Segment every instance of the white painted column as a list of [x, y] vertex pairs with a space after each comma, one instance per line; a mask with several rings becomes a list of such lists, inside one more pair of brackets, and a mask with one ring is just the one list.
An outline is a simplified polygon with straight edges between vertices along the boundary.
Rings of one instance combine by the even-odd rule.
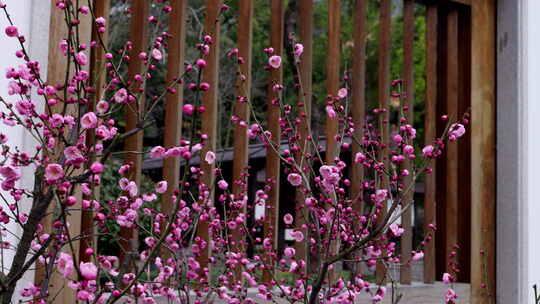
[[540, 287], [540, 17], [540, 0], [498, 0], [498, 31], [497, 35], [498, 49], [498, 65], [497, 170], [497, 303], [522, 303], [535, 304], [534, 299], [533, 287], [536, 283]]
[[521, 31], [523, 48], [521, 53], [522, 59], [519, 63], [523, 70], [521, 74], [523, 78], [520, 84], [522, 91], [521, 101], [523, 105], [522, 111], [523, 125], [523, 162], [519, 165], [523, 170], [524, 181], [523, 188], [523, 211], [524, 217], [521, 223], [523, 227], [523, 243], [520, 247], [524, 250], [524, 259], [525, 263], [521, 265], [525, 279], [522, 288], [528, 291], [528, 298], [525, 303], [533, 303], [533, 284], [540, 284], [540, 17], [540, 0], [528, 0], [523, 3], [521, 13], [522, 19], [520, 23], [522, 26]]
[[[26, 39], [26, 47], [30, 54], [31, 59], [40, 62], [42, 77], [46, 78], [47, 67], [50, 12], [51, 0], [4, 0], [10, 15], [20, 34], [24, 35]], [[7, 86], [9, 81], [5, 78], [4, 73], [8, 67], [16, 67], [24, 62], [15, 56], [15, 52], [20, 49], [17, 39], [8, 37], [4, 34], [4, 30], [9, 24], [3, 10], [0, 14], [0, 95], [10, 101], [17, 101], [16, 97], [7, 95]], [[10, 145], [31, 153], [35, 151], [36, 143], [31, 136], [27, 135], [22, 127], [10, 127], [0, 123], [0, 132], [8, 135]], [[34, 173], [32, 168], [25, 168], [22, 173], [22, 178], [17, 186], [27, 189], [32, 189], [34, 180]], [[23, 278], [17, 287], [18, 291], [35, 279], [31, 270]], [[13, 257], [13, 251], [4, 255], [4, 267], [3, 272], [7, 273]], [[18, 236], [22, 236], [22, 229], [17, 225], [7, 225], [6, 229]], [[32, 202], [27, 200], [20, 203], [21, 210], [28, 212]], [[15, 245], [18, 239], [9, 233], [7, 240]], [[18, 302], [19, 295], [17, 291], [13, 303]], [[3, 202], [2, 208], [7, 208]], [[36, 95], [34, 100], [39, 100]], [[43, 110], [43, 104], [39, 110]]]

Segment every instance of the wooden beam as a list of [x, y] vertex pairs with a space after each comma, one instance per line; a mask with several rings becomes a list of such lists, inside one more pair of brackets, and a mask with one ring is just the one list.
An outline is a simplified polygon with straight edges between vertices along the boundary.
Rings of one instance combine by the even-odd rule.
[[[303, 44], [304, 50], [299, 63], [299, 75], [301, 86], [298, 107], [301, 119], [299, 130], [299, 136], [300, 150], [303, 155], [297, 155], [297, 160], [303, 159], [302, 163], [304, 168], [308, 168], [311, 162], [305, 158], [305, 153], [310, 153], [308, 138], [311, 134], [312, 72], [313, 42], [313, 0], [299, 0], [299, 26], [298, 30], [299, 34], [299, 42]], [[308, 213], [305, 204], [305, 198], [304, 189], [298, 188], [296, 195], [296, 209], [295, 224], [296, 230], [301, 231], [304, 235], [304, 241], [295, 243], [296, 255], [296, 259], [303, 260], [309, 265], [309, 232], [307, 228], [303, 228], [308, 224]], [[309, 175], [309, 169], [304, 172]]]
[[[334, 102], [340, 104], [336, 98], [340, 83], [340, 54], [341, 50], [340, 46], [341, 24], [341, 0], [328, 0], [328, 38], [326, 68], [326, 80], [327, 96], [332, 97], [328, 100], [332, 102], [332, 107]], [[326, 115], [326, 122], [325, 130], [326, 138], [326, 163], [329, 165], [335, 164], [335, 158], [339, 156], [339, 142], [335, 139], [338, 134], [339, 124], [338, 116], [332, 119]], [[328, 275], [330, 284], [336, 283], [337, 278], [335, 273], [339, 273], [342, 266], [341, 263], [337, 263], [332, 269], [328, 270]], [[339, 239], [331, 241], [330, 248], [330, 254], [335, 255], [339, 250]], [[330, 224], [328, 229], [334, 229]]]
[[[458, 278], [458, 282], [470, 282], [470, 249], [471, 225], [470, 221], [471, 217], [471, 157], [471, 132], [466, 132], [458, 141], [458, 146], [459, 162], [458, 167], [459, 185], [458, 206], [459, 214], [458, 227], [459, 225], [458, 234], [459, 245], [458, 254], [458, 260], [460, 272]], [[466, 112], [470, 111], [471, 103], [471, 31], [470, 22], [471, 12], [470, 7], [460, 6], [459, 9], [459, 56], [458, 69], [459, 79], [458, 100], [459, 98], [458, 113], [461, 119]], [[470, 124], [464, 127], [469, 128]]]
[[[390, 96], [390, 83], [391, 27], [391, 20], [392, 4], [391, 0], [380, 0], [379, 30], [379, 51], [378, 74], [378, 99], [379, 109], [383, 111], [379, 116], [379, 129], [381, 133], [381, 142], [387, 145], [380, 149], [379, 160], [383, 161], [386, 168], [389, 164], [387, 157], [388, 153], [389, 135], [389, 111], [388, 104]], [[377, 283], [384, 283], [386, 271], [384, 264], [381, 261], [377, 262], [376, 271]], [[387, 212], [387, 204], [386, 200], [383, 204], [381, 212], [378, 218], [380, 219], [384, 218]], [[380, 185], [381, 189], [388, 189], [389, 184], [387, 177], [383, 177]], [[383, 254], [387, 254], [385, 250]]]
[[[404, 95], [404, 105], [409, 109], [405, 112], [405, 116], [409, 124], [414, 125], [414, 87], [415, 83], [414, 78], [414, 47], [415, 31], [414, 0], [404, 0], [403, 25], [404, 25], [403, 48], [404, 64], [403, 73]], [[401, 237], [401, 253], [402, 265], [400, 271], [400, 280], [401, 284], [411, 284], [412, 280], [411, 266], [409, 262], [411, 258], [412, 246], [412, 215], [413, 205], [402, 213], [401, 222], [404, 229], [404, 233]], [[405, 205], [413, 203], [414, 191], [409, 191], [404, 197]], [[412, 175], [408, 175], [403, 178], [403, 183], [406, 190], [413, 181]], [[403, 168], [411, 172], [412, 168], [410, 159], [406, 159]]]
[[[166, 81], [167, 86], [177, 81], [184, 70], [186, 23], [186, 14], [187, 0], [178, 0], [171, 2], [172, 11], [169, 17], [169, 33], [171, 36], [167, 42], [168, 46], [167, 72]], [[182, 114], [181, 110], [183, 103], [183, 83], [178, 83], [171, 88], [175, 90], [167, 94], [165, 105], [165, 116], [164, 147], [171, 148], [180, 145], [180, 141], [182, 129]], [[180, 170], [180, 157], [170, 157], [163, 160], [163, 179], [167, 182], [168, 186], [167, 190], [162, 197], [162, 211], [165, 215], [173, 217], [172, 213], [174, 208], [173, 194], [179, 190]]]
[[[247, 101], [251, 99], [251, 77], [252, 53], [253, 4], [251, 0], [239, 0], [239, 17], [237, 33], [239, 56], [243, 60], [240, 64], [236, 82], [237, 98], [234, 108], [235, 115], [239, 120], [244, 122], [249, 126], [250, 115]], [[246, 127], [237, 122], [234, 127], [234, 137], [233, 182], [232, 189], [236, 200], [242, 200], [241, 195], [247, 195], [247, 185], [248, 146], [248, 139]], [[247, 252], [247, 247], [245, 243], [245, 235], [250, 231], [243, 231], [243, 227], [239, 227], [232, 232], [231, 238], [233, 251], [238, 253]], [[242, 213], [247, 216], [247, 205], [245, 205], [239, 210], [233, 211], [233, 218]], [[235, 270], [236, 279], [241, 281], [243, 269], [239, 265]], [[238, 98], [245, 98], [245, 100], [239, 100]]]
[[[340, 22], [341, 16], [341, 0], [328, 0], [328, 38], [326, 66], [326, 83], [327, 95], [333, 97], [337, 96], [337, 92], [339, 88], [340, 80], [340, 42], [341, 26]], [[330, 119], [327, 115], [326, 120], [326, 126], [325, 130], [326, 136], [326, 163], [330, 165], [334, 163], [334, 159], [338, 156], [338, 143], [335, 138], [338, 133], [338, 129], [339, 125], [337, 117], [334, 119]]]
[[[202, 124], [201, 133], [208, 136], [200, 155], [206, 155], [207, 151], [216, 151], [217, 134], [218, 102], [219, 69], [220, 37], [220, 27], [219, 16], [221, 4], [221, 0], [207, 0], [206, 5], [205, 28], [204, 32], [212, 37], [213, 41], [209, 54], [205, 57], [207, 64], [203, 71], [202, 80], [210, 85], [210, 89], [202, 94], [202, 105], [206, 108], [201, 116], [201, 120], [206, 122]], [[202, 250], [198, 260], [202, 268], [208, 268], [209, 259], [211, 254], [210, 247], [209, 220], [204, 221], [200, 220], [197, 227], [197, 236], [206, 242], [207, 246]], [[203, 160], [201, 167], [203, 174], [199, 181], [203, 183], [209, 192], [208, 200], [213, 203], [214, 197], [215, 174], [214, 173], [215, 163], [209, 164]], [[202, 207], [209, 207], [205, 205]]]
[[[455, 251], [454, 246], [458, 244], [458, 211], [458, 201], [459, 187], [458, 164], [459, 160], [458, 153], [458, 142], [448, 142], [445, 148], [445, 179], [446, 185], [445, 198], [445, 216], [446, 220], [445, 235], [445, 264], [448, 269], [457, 258], [451, 257], [451, 253]], [[459, 74], [457, 61], [459, 56], [458, 49], [459, 42], [458, 29], [458, 10], [453, 7], [449, 7], [448, 15], [446, 17], [446, 56], [445, 60], [446, 74], [446, 84], [445, 113], [451, 121], [458, 119], [458, 104]]]
[[[267, 153], [266, 164], [266, 178], [269, 189], [267, 193], [269, 198], [266, 201], [265, 210], [264, 235], [272, 240], [272, 251], [278, 255], [273, 259], [268, 257], [264, 264], [268, 267], [263, 273], [263, 282], [268, 283], [273, 279], [274, 267], [278, 256], [279, 222], [279, 212], [280, 206], [279, 202], [280, 178], [280, 159], [278, 154], [273, 151], [275, 149], [279, 151], [281, 139], [281, 128], [279, 123], [280, 115], [280, 108], [273, 101], [278, 100], [281, 96], [271, 88], [276, 84], [281, 84], [283, 81], [283, 69], [272, 69], [269, 76], [267, 95], [267, 121], [268, 129], [271, 133], [272, 144], [274, 145], [274, 149], [269, 145], [266, 149]], [[273, 48], [276, 55], [283, 56], [284, 20], [284, 15], [283, 0], [271, 0], [270, 46]]]
[[[99, 43], [92, 50], [90, 56], [90, 76], [91, 86], [95, 89], [94, 94], [89, 104], [89, 111], [95, 111], [95, 107], [98, 101], [104, 97], [105, 87], [107, 80], [107, 70], [105, 66], [105, 51]], [[97, 238], [95, 235], [95, 230], [93, 221], [94, 213], [92, 210], [82, 210], [81, 229], [83, 237], [81, 240], [81, 246], [79, 254], [80, 261], [90, 262], [91, 256], [84, 253], [88, 248], [97, 249]], [[109, 25], [109, 18], [110, 0], [96, 0], [93, 7], [94, 15], [105, 18]], [[108, 30], [102, 33], [98, 33], [98, 27], [93, 22], [92, 31], [92, 41], [99, 41], [99, 35], [106, 45], [108, 41]], [[93, 128], [86, 135], [87, 147], [95, 146], [97, 140]], [[99, 201], [100, 195], [100, 186], [93, 186], [91, 195], [83, 199], [95, 200]], [[89, 160], [86, 165], [86, 170], [93, 163], [99, 159], [93, 154], [88, 156]]]
[[[144, 73], [145, 63], [137, 57], [140, 52], [146, 52], [148, 47], [148, 27], [149, 3], [146, 1], [132, 1], [131, 6], [132, 13], [130, 23], [130, 39], [133, 43], [133, 47], [130, 53], [131, 59], [128, 64], [128, 79], [133, 82], [131, 89], [134, 92], [145, 83], [139, 83], [134, 80], [135, 75]], [[145, 95], [141, 94], [136, 102], [126, 108], [126, 133], [138, 127], [139, 118], [144, 111], [145, 105]], [[121, 249], [119, 256], [122, 260], [129, 255], [133, 253], [132, 251], [137, 247], [137, 239], [133, 228], [121, 227], [119, 244]], [[136, 153], [127, 153], [124, 159], [125, 163], [132, 164], [127, 176], [130, 180], [135, 181], [138, 186], [140, 186], [142, 171], [142, 154]], [[134, 134], [126, 138], [124, 146], [124, 151], [142, 151], [143, 147], [143, 131], [134, 133]]]
[[[363, 138], [365, 118], [366, 68], [366, 24], [367, 0], [357, 0], [355, 8], [353, 36], [354, 45], [352, 62], [351, 85], [351, 114], [354, 125], [354, 131], [353, 136], [357, 139], [352, 142], [352, 147], [351, 187], [350, 191], [354, 210], [360, 216], [363, 212], [363, 198], [362, 183], [364, 179], [364, 172], [363, 165], [354, 162], [354, 156], [359, 152], [363, 152], [361, 144]], [[355, 272], [358, 275], [363, 273], [364, 264], [356, 263]], [[355, 233], [360, 234], [360, 225]], [[355, 257], [360, 257], [360, 255], [355, 255]]]
[[[426, 10], [426, 95], [425, 118], [425, 145], [432, 145], [437, 135], [437, 99], [438, 73], [437, 69], [438, 53], [437, 49], [438, 33], [438, 9], [437, 5], [429, 4]], [[436, 200], [436, 193], [437, 189], [436, 178], [436, 162], [432, 161], [430, 167], [433, 170], [431, 174], [426, 175], [425, 182], [424, 207], [424, 235], [432, 237], [425, 246], [424, 251], [424, 283], [434, 283], [436, 274], [435, 269], [435, 244], [436, 240], [434, 231], [428, 226], [431, 224], [436, 226], [436, 211], [437, 207]]]
[[495, 244], [496, 202], [496, 154], [495, 145], [496, 131], [495, 124], [496, 114], [495, 110], [496, 104], [495, 89], [496, 77], [496, 44], [495, 40], [496, 28], [496, 0], [475, 0], [472, 7], [471, 60], [472, 71], [471, 76], [471, 149], [471, 180], [472, 184], [471, 221], [471, 303], [480, 304], [495, 303], [495, 264], [496, 248]]
[[[73, 76], [75, 70], [73, 63], [69, 69], [67, 62], [68, 58], [64, 56], [58, 50], [58, 43], [63, 39], [68, 39], [68, 28], [65, 22], [64, 12], [56, 7], [54, 0], [51, 0], [51, 9], [49, 35], [47, 74], [47, 84], [66, 86], [66, 72]], [[65, 279], [57, 272], [48, 273], [44, 265], [40, 263], [36, 263], [36, 268], [34, 277], [34, 281], [36, 285], [41, 287], [45, 282], [49, 284], [43, 288], [48, 288], [50, 294], [56, 295], [55, 300], [62, 303], [76, 303], [76, 292], [65, 286]], [[69, 230], [69, 234], [73, 237], [79, 237], [82, 233], [82, 225], [83, 213], [81, 209], [82, 193], [80, 188], [74, 191], [78, 201], [76, 205], [72, 207], [66, 217], [66, 222], [70, 223]], [[92, 18], [88, 15], [79, 15], [80, 22], [77, 29], [79, 34], [79, 41], [84, 42], [90, 41], [92, 34]], [[49, 215], [44, 217], [41, 223], [44, 229], [44, 233], [49, 233], [53, 230], [52, 223], [54, 219], [55, 209], [54, 203], [51, 203], [48, 209]], [[55, 145], [54, 151], [50, 151], [44, 152], [54, 161], [63, 157], [64, 143], [60, 142]], [[71, 247], [63, 250], [76, 257], [74, 263], [78, 263], [80, 254], [81, 243], [77, 241], [73, 241]], [[76, 117], [81, 109], [78, 104], [68, 105], [65, 114]], [[60, 103], [47, 109], [48, 114], [62, 113], [64, 104]], [[82, 174], [83, 169], [75, 169], [72, 173], [73, 175]], [[62, 93], [58, 93], [65, 101], [66, 97]], [[87, 49], [86, 54], [91, 56], [91, 50]], [[65, 129], [65, 134], [69, 133], [69, 130]], [[78, 41], [74, 41], [75, 46]]]

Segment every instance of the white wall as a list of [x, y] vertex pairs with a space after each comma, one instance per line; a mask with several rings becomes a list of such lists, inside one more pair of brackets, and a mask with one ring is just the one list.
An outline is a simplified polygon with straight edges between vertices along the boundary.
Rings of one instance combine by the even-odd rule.
[[524, 219], [522, 223], [524, 227], [524, 236], [523, 247], [526, 261], [524, 274], [526, 283], [523, 287], [528, 289], [528, 302], [533, 304], [533, 293], [532, 286], [540, 283], [540, 154], [540, 56], [540, 17], [540, 0], [527, 0], [523, 2], [522, 12], [522, 29], [523, 47], [522, 54], [523, 80], [522, 84], [523, 94], [521, 101], [523, 102], [523, 113], [524, 143], [522, 168], [525, 179], [523, 189]]
[[[50, 11], [50, 7], [51, 1], [45, 0], [4, 0], [13, 21], [18, 28], [20, 33], [24, 35], [27, 41], [26, 46], [29, 51], [31, 59], [39, 61], [42, 69], [42, 76], [46, 78], [48, 52], [48, 46]], [[13, 66], [17, 66], [23, 62], [15, 57], [15, 51], [20, 49], [17, 39], [9, 38], [4, 34], [4, 29], [8, 24], [7, 19], [2, 11], [0, 17], [0, 91], [0, 96], [7, 97], [7, 87], [8, 81], [4, 75], [6, 68]], [[30, 136], [25, 136], [25, 131], [21, 128], [8, 127], [0, 123], [0, 132], [8, 135], [10, 145], [19, 147], [21, 150], [30, 152], [33, 151], [36, 144]], [[31, 189], [33, 182], [34, 173], [31, 168], [26, 168], [23, 172], [23, 177], [18, 186]], [[24, 286], [29, 282], [33, 282], [33, 273], [29, 272], [20, 283], [18, 287]], [[22, 229], [17, 226], [8, 227], [8, 229], [16, 235], [22, 235]], [[9, 267], [12, 256], [8, 256], [4, 262], [6, 267]], [[28, 209], [31, 203], [27, 201], [20, 204]], [[9, 242], [16, 242], [16, 239], [10, 235]], [[16, 302], [17, 298], [12, 301]]]

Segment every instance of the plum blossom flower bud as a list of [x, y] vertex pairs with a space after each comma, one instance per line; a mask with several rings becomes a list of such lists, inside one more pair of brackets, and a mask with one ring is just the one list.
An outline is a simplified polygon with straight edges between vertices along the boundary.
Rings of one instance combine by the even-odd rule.
[[294, 45], [294, 53], [295, 57], [298, 57], [302, 55], [300, 54], [302, 54], [304, 50], [304, 46], [302, 44], [298, 43]]
[[214, 152], [210, 151], [208, 151], [205, 156], [205, 161], [209, 164], [213, 164], [215, 161], [216, 160], [216, 156]]
[[95, 174], [99, 174], [103, 173], [104, 169], [104, 167], [102, 163], [98, 162], [95, 162], [91, 165], [90, 170], [91, 172]]
[[268, 63], [272, 68], [276, 69], [280, 68], [282, 60], [280, 56], [276, 55], [269, 57]]
[[285, 215], [284, 215], [283, 219], [285, 224], [290, 225], [292, 224], [294, 219], [292, 215], [288, 213]]
[[210, 84], [205, 82], [201, 83], [199, 87], [201, 91], [205, 91], [205, 92], [209, 90], [210, 88]]
[[218, 181], [218, 187], [222, 190], [226, 190], [228, 188], [228, 184], [225, 180], [222, 180]]
[[5, 32], [8, 37], [17, 37], [19, 36], [18, 29], [16, 26], [8, 26], [5, 28]]
[[196, 60], [196, 64], [200, 69], [201, 67], [201, 69], [206, 67], [207, 63], [204, 59], [201, 58]]
[[192, 115], [194, 112], [195, 108], [193, 104], [184, 104], [182, 108], [183, 113], [187, 115]]
[[290, 258], [294, 256], [295, 254], [296, 253], [294, 248], [288, 247], [284, 249], [284, 254], [285, 256]]
[[407, 154], [411, 154], [414, 153], [414, 147], [410, 145], [406, 145], [403, 149], [403, 153]]
[[79, 65], [84, 66], [87, 64], [88, 64], [88, 59], [86, 54], [84, 53], [86, 52], [80, 51], [82, 52], [78, 52], [75, 56], [76, 61]]
[[103, 17], [100, 17], [96, 18], [95, 22], [100, 26], [102, 27], [106, 25], [106, 19]]
[[423, 156], [428, 157], [429, 157], [433, 156], [433, 152], [434, 148], [432, 145], [427, 145], [429, 146], [425, 146], [422, 150]]
[[295, 186], [295, 187], [299, 186], [302, 182], [302, 178], [300, 174], [294, 173], [290, 173], [287, 178], [287, 179], [291, 185]]
[[162, 55], [161, 51], [156, 48], [155, 47], [152, 51], [152, 56], [155, 60], [160, 61], [163, 59], [163, 55]]
[[343, 99], [347, 97], [348, 93], [348, 92], [347, 88], [341, 88], [340, 90], [339, 88], [337, 95], [339, 99]]
[[150, 152], [150, 157], [153, 158], [160, 158], [164, 156], [166, 150], [164, 147], [160, 146], [156, 146], [152, 148]]

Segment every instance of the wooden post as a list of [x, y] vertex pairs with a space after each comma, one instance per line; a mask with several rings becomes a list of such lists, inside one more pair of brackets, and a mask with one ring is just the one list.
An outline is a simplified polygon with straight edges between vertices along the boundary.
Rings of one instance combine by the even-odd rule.
[[[415, 5], [414, 0], [404, 0], [404, 11], [403, 15], [404, 23], [403, 49], [404, 55], [404, 69], [403, 73], [404, 95], [404, 106], [409, 107], [405, 113], [408, 123], [414, 125], [414, 87], [415, 83], [414, 78], [414, 55], [413, 51], [415, 34], [414, 23], [415, 23], [414, 10]], [[412, 215], [413, 205], [402, 213], [401, 221], [404, 232], [401, 238], [401, 253], [402, 265], [400, 271], [400, 283], [409, 285], [412, 281], [411, 264], [409, 264], [411, 258], [413, 230], [412, 229]], [[412, 203], [414, 198], [414, 185], [409, 192], [404, 194], [404, 203], [402, 207]], [[412, 175], [409, 175], [403, 178], [403, 183], [406, 190], [413, 181]], [[412, 168], [410, 159], [406, 159], [403, 167], [410, 172]]]
[[[340, 80], [340, 43], [341, 25], [340, 21], [341, 15], [341, 0], [328, 0], [328, 39], [326, 69], [326, 77], [327, 95], [330, 96], [332, 101], [336, 101], [337, 92], [339, 88]], [[327, 114], [325, 131], [326, 137], [326, 162], [329, 166], [335, 163], [335, 159], [339, 154], [338, 142], [335, 135], [338, 135], [339, 123], [338, 117], [331, 119]], [[335, 264], [334, 268], [328, 271], [329, 282], [332, 284], [337, 280], [336, 273], [340, 271], [342, 267], [341, 262]], [[339, 240], [336, 239], [330, 243], [330, 251], [331, 255], [335, 255], [339, 250]], [[334, 225], [340, 225], [337, 221]], [[334, 229], [334, 227], [329, 226], [330, 229]]]
[[[366, 69], [366, 56], [365, 52], [366, 46], [366, 0], [356, 0], [353, 37], [354, 45], [352, 63], [351, 86], [351, 114], [354, 125], [354, 131], [353, 135], [356, 140], [352, 140], [352, 146], [351, 189], [350, 191], [352, 200], [353, 208], [360, 216], [363, 212], [363, 197], [362, 184], [364, 177], [363, 165], [353, 161], [357, 152], [363, 152], [362, 146], [357, 143], [362, 142], [364, 130], [365, 111]], [[356, 274], [362, 274], [364, 266], [358, 262], [355, 267]], [[356, 233], [360, 233], [360, 230], [355, 230]], [[355, 257], [361, 258], [358, 254]]]
[[[177, 0], [171, 2], [172, 11], [169, 17], [169, 33], [171, 37], [168, 41], [167, 78], [166, 84], [169, 85], [178, 80], [184, 70], [185, 43], [186, 27], [186, 14], [187, 0]], [[178, 83], [172, 87], [175, 90], [171, 93], [167, 94], [165, 106], [165, 118], [164, 147], [169, 148], [179, 146], [180, 142], [182, 127], [182, 113], [181, 109], [183, 104], [183, 83]], [[173, 218], [174, 202], [172, 197], [179, 188], [180, 172], [180, 157], [170, 157], [163, 160], [163, 179], [167, 182], [168, 186], [167, 190], [162, 197], [162, 212], [167, 215]]]
[[[339, 88], [340, 78], [340, 36], [341, 0], [328, 0], [328, 43], [327, 50], [326, 73], [326, 81], [327, 95], [335, 97]], [[334, 163], [334, 158], [338, 156], [338, 143], [335, 138], [338, 133], [338, 127], [339, 125], [337, 117], [334, 119], [330, 119], [327, 115], [326, 120], [326, 163], [330, 165]]]
[[472, 182], [471, 223], [471, 303], [480, 304], [488, 304], [495, 303], [495, 249], [496, 181], [495, 121], [496, 117], [495, 107], [496, 103], [495, 92], [496, 75], [495, 34], [495, 0], [475, 0], [472, 5], [471, 60], [472, 71], [471, 76], [471, 101], [472, 105], [471, 126], [471, 178]]
[[[379, 109], [384, 112], [379, 114], [379, 129], [381, 133], [381, 139], [382, 143], [389, 144], [389, 114], [388, 103], [390, 96], [390, 64], [391, 42], [391, 20], [392, 2], [389, 0], [381, 0], [380, 4], [379, 29], [379, 48], [378, 95]], [[385, 281], [386, 271], [385, 266], [379, 261], [376, 267], [376, 271], [377, 283], [382, 283]], [[385, 147], [380, 150], [379, 159], [384, 162], [386, 168], [389, 164], [388, 159], [383, 160], [382, 158], [387, 156], [389, 148]], [[384, 177], [380, 184], [382, 189], [388, 189], [388, 177]], [[383, 203], [382, 211], [378, 218], [382, 219], [386, 215], [387, 201]], [[383, 254], [387, 254], [385, 250]]]
[[[454, 247], [458, 242], [458, 196], [459, 192], [458, 171], [458, 142], [448, 142], [445, 148], [444, 155], [445, 163], [445, 180], [446, 184], [445, 199], [445, 221], [446, 225], [444, 229], [445, 233], [445, 266], [448, 270], [456, 259], [451, 257], [451, 252], [455, 251]], [[458, 11], [455, 7], [451, 6], [446, 17], [446, 52], [445, 65], [446, 69], [445, 98], [445, 113], [451, 121], [458, 119], [458, 91], [459, 85], [458, 65], [457, 63], [459, 54], [458, 53], [458, 24], [459, 16]]]
[[[50, 21], [49, 40], [47, 74], [47, 84], [56, 85], [65, 85], [66, 75], [68, 69], [67, 58], [61, 54], [58, 49], [58, 43], [63, 39], [67, 39], [68, 35], [64, 12], [55, 6], [55, 1], [51, 0], [51, 12]], [[60, 276], [57, 272], [50, 273], [48, 278], [47, 271], [43, 264], [38, 263], [36, 267], [34, 279], [36, 285], [39, 286], [47, 282], [50, 294], [56, 294], [56, 301], [64, 303], [76, 303], [76, 292], [65, 286], [65, 279]], [[75, 193], [78, 199], [78, 204], [72, 207], [66, 219], [70, 225], [68, 229], [71, 236], [80, 236], [82, 232], [82, 223], [83, 213], [80, 211], [81, 207], [80, 203], [82, 196], [80, 189], [76, 189]], [[79, 15], [80, 22], [78, 26], [79, 36], [80, 41], [90, 41], [92, 33], [92, 20], [89, 15]], [[52, 225], [54, 210], [54, 203], [51, 203], [48, 209], [49, 215], [43, 218], [41, 223], [45, 232], [50, 233], [53, 229]], [[66, 146], [62, 143], [58, 143], [55, 147], [54, 151], [47, 155], [53, 159], [58, 159], [63, 156], [63, 151]], [[73, 250], [65, 249], [76, 258], [74, 263], [78, 263], [81, 245], [79, 241], [73, 241], [72, 246]], [[78, 116], [79, 104], [68, 106], [66, 110], [66, 114]], [[63, 109], [63, 104], [59, 104], [48, 109], [48, 114], [61, 113]], [[73, 174], [82, 173], [83, 169], [74, 170]], [[74, 69], [73, 64], [69, 74], [73, 76]], [[66, 130], [66, 135], [69, 131], [70, 130]]]
[[[310, 153], [310, 145], [307, 138], [311, 135], [311, 110], [312, 88], [312, 56], [313, 52], [312, 48], [313, 40], [313, 0], [299, 0], [299, 42], [303, 44], [304, 50], [299, 62], [301, 88], [298, 105], [301, 119], [301, 123], [299, 127], [300, 138], [299, 140], [301, 153]], [[303, 260], [309, 265], [309, 232], [307, 228], [303, 228], [309, 221], [307, 209], [305, 206], [305, 198], [304, 189], [298, 189], [296, 195], [296, 206], [295, 227], [304, 234], [304, 241], [295, 243], [296, 255], [296, 259]], [[305, 158], [305, 155], [298, 155], [297, 161], [302, 160], [302, 164], [304, 168], [309, 168], [311, 162]], [[305, 174], [309, 174], [308, 170]]]
[[[247, 102], [251, 97], [252, 34], [253, 14], [253, 6], [251, 0], [239, 0], [239, 19], [237, 33], [239, 56], [243, 60], [240, 64], [236, 82], [237, 96], [247, 101], [237, 100], [234, 106], [235, 115], [240, 121], [244, 121], [248, 126], [250, 117]], [[248, 151], [248, 139], [246, 127], [236, 122], [234, 129], [234, 148], [233, 171], [233, 182], [232, 189], [236, 200], [242, 200], [242, 193], [247, 196], [247, 179]], [[240, 253], [246, 252], [245, 239], [246, 232], [243, 227], [239, 226], [236, 230], [232, 231], [232, 236], [231, 241], [235, 243], [232, 244], [233, 252]], [[234, 217], [241, 213], [247, 215], [247, 204], [241, 210], [237, 210], [232, 213]], [[242, 267], [238, 266], [235, 270], [236, 280], [241, 280]]]
[[[436, 137], [437, 113], [437, 91], [438, 81], [437, 62], [438, 54], [437, 50], [438, 32], [438, 6], [435, 4], [428, 4], [426, 11], [426, 95], [425, 118], [425, 145], [431, 145]], [[435, 232], [428, 226], [431, 224], [436, 225], [436, 197], [435, 195], [437, 187], [436, 182], [436, 162], [432, 161], [430, 167], [433, 173], [426, 175], [425, 181], [424, 206], [424, 233], [431, 236], [431, 240], [426, 245], [424, 249], [424, 283], [434, 283], [436, 274], [435, 269]]]
[[[89, 105], [89, 111], [95, 111], [95, 106], [102, 97], [107, 79], [107, 75], [105, 65], [105, 51], [98, 42], [96, 47], [92, 48], [90, 56], [90, 70], [91, 84], [95, 90], [94, 95]], [[82, 210], [81, 227], [82, 236], [79, 256], [80, 260], [86, 262], [90, 261], [91, 256], [84, 254], [87, 248], [97, 249], [97, 238], [95, 235], [93, 219], [94, 213], [90, 210]], [[109, 17], [110, 0], [96, 0], [93, 7], [94, 15], [102, 17], [106, 19], [108, 25]], [[98, 41], [100, 34], [102, 39], [106, 44], [108, 40], [108, 30], [103, 33], [98, 33], [98, 29], [95, 22], [92, 27], [92, 41]], [[87, 146], [94, 146], [96, 142], [95, 130], [92, 130], [86, 133]], [[99, 201], [100, 195], [100, 186], [94, 186], [91, 196], [85, 198], [90, 200], [94, 199]], [[88, 168], [93, 162], [98, 160], [95, 155], [90, 155], [86, 167]]]
[[[128, 65], [128, 79], [133, 82], [131, 89], [137, 89], [144, 86], [144, 82], [140, 83], [134, 80], [135, 75], [144, 73], [144, 62], [138, 58], [138, 53], [147, 51], [148, 43], [148, 27], [149, 3], [146, 1], [132, 1], [131, 6], [132, 13], [130, 24], [130, 39], [133, 43], [133, 47], [130, 53], [131, 59]], [[121, 249], [119, 256], [121, 261], [126, 258], [131, 259], [130, 254], [138, 247], [136, 244], [137, 240], [133, 228], [121, 227], [119, 244]], [[126, 108], [126, 132], [136, 129], [141, 115], [144, 111], [145, 105], [145, 97], [142, 93], [137, 102]], [[128, 174], [129, 179], [136, 182], [139, 187], [140, 185], [142, 169], [142, 154], [136, 153], [127, 153], [124, 159], [125, 163], [132, 164]], [[140, 152], [143, 148], [143, 133], [141, 130], [126, 138], [124, 146], [124, 151], [135, 151]]]
[[[218, 102], [218, 87], [219, 81], [218, 77], [219, 67], [219, 55], [220, 27], [219, 16], [221, 4], [221, 0], [207, 0], [206, 5], [205, 28], [204, 32], [212, 37], [213, 41], [209, 54], [205, 57], [207, 64], [203, 71], [202, 80], [210, 85], [210, 89], [202, 94], [202, 105], [206, 108], [201, 116], [201, 120], [206, 122], [202, 124], [201, 133], [207, 135], [208, 137], [201, 152], [202, 160], [208, 151], [216, 151]], [[209, 222], [200, 220], [197, 227], [197, 236], [206, 242], [207, 247], [202, 250], [202, 254], [197, 258], [202, 268], [209, 268], [208, 264], [210, 255], [210, 241]], [[214, 197], [214, 187], [215, 177], [214, 173], [215, 163], [209, 164], [205, 161], [201, 161], [201, 168], [203, 172], [200, 181], [208, 188], [209, 194], [208, 200], [213, 203]]]
[[[268, 197], [265, 207], [264, 235], [272, 240], [272, 251], [279, 255], [278, 251], [279, 225], [279, 217], [280, 161], [279, 156], [272, 147], [268, 146], [266, 150], [267, 155], [266, 160], [266, 179], [269, 186]], [[273, 146], [279, 151], [281, 139], [281, 128], [279, 123], [280, 115], [280, 110], [279, 106], [274, 104], [272, 100], [279, 100], [280, 96], [278, 92], [274, 92], [272, 88], [274, 84], [281, 84], [283, 81], [283, 73], [282, 69], [271, 69], [270, 74], [269, 83], [267, 93], [267, 121], [268, 129], [271, 133]], [[271, 0], [271, 23], [270, 46], [274, 48], [275, 55], [283, 56], [284, 17], [283, 0]], [[263, 273], [263, 282], [268, 283], [272, 280], [275, 266], [275, 261], [270, 258], [264, 262], [271, 269], [266, 269]]]

